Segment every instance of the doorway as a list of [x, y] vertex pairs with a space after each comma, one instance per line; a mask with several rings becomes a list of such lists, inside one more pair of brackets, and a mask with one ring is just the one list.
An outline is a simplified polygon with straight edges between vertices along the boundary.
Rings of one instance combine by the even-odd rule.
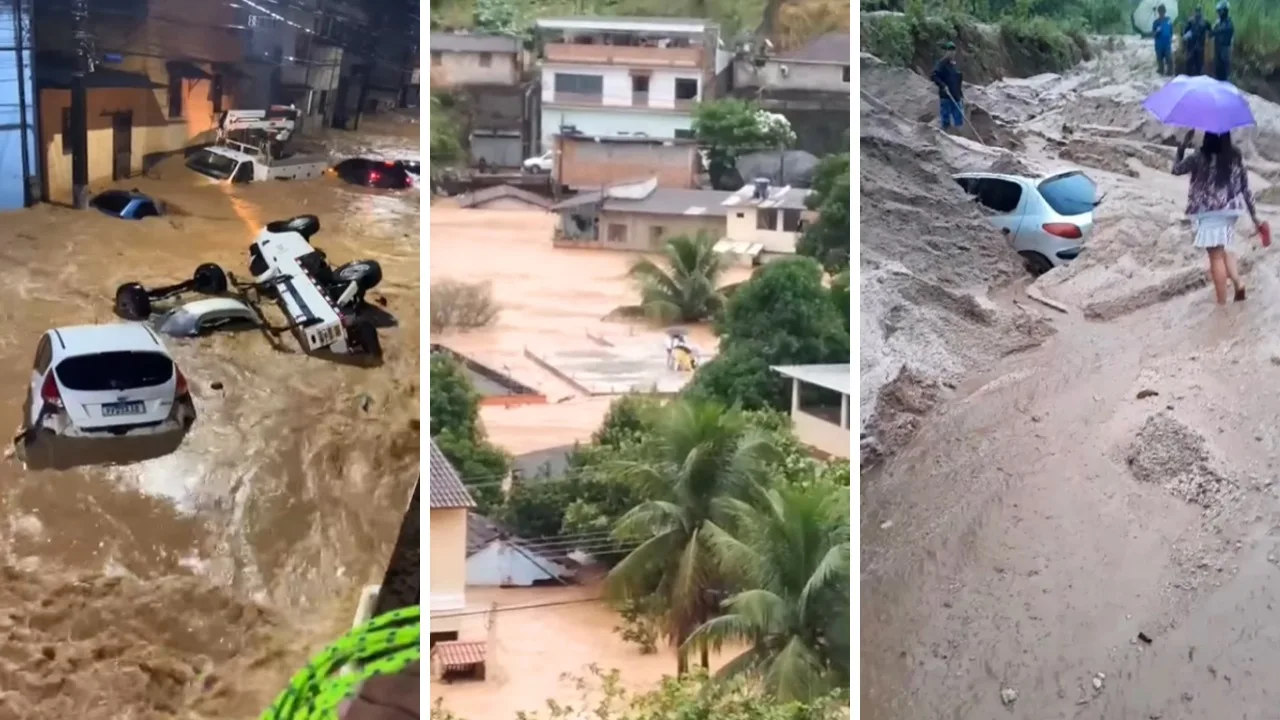
[[133, 119], [132, 111], [122, 111], [114, 114], [112, 118], [113, 140], [113, 167], [112, 174], [113, 180], [127, 179], [131, 174], [132, 137]]

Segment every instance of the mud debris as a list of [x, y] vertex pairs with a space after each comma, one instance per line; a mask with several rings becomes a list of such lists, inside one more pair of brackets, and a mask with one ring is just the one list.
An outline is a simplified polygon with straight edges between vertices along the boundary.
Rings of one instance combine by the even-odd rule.
[[1160, 485], [1176, 497], [1207, 509], [1213, 508], [1227, 495], [1236, 491], [1236, 484], [1217, 468], [1204, 436], [1182, 423], [1167, 412], [1160, 412], [1147, 419], [1130, 448], [1127, 459], [1131, 472], [1138, 481]]

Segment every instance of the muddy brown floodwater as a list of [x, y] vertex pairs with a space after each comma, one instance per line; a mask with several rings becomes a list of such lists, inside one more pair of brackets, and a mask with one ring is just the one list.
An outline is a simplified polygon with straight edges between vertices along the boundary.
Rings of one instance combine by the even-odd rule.
[[[0, 408], [17, 427], [36, 340], [48, 327], [111, 321], [114, 288], [127, 280], [153, 285], [185, 280], [199, 262], [214, 262], [243, 275], [251, 236], [267, 221], [309, 212], [319, 216], [323, 228], [313, 241], [335, 261], [369, 257], [382, 263], [385, 279], [371, 295], [384, 298], [399, 327], [381, 331], [386, 358], [383, 368], [352, 367], [307, 357], [288, 339], [288, 352], [274, 351], [260, 334], [241, 334], [167, 343], [190, 383], [200, 417], [182, 446], [171, 455], [133, 465], [32, 472], [11, 459], [0, 465], [0, 562], [7, 565], [0, 586], [0, 718], [85, 718], [256, 717], [308, 655], [349, 623], [361, 586], [380, 579], [419, 468], [419, 193], [364, 190], [331, 179], [234, 187], [203, 185], [177, 161], [128, 183], [177, 207], [180, 214], [135, 223], [46, 205], [5, 215], [0, 253]], [[366, 131], [329, 138], [338, 155], [369, 149], [417, 156], [418, 125], [366, 123]]]

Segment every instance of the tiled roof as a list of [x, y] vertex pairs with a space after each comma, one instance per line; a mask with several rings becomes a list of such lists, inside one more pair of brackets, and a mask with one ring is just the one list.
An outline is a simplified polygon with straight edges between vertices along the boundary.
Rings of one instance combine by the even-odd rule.
[[429, 465], [430, 486], [429, 493], [430, 507], [434, 509], [453, 508], [471, 508], [477, 505], [454, 468], [432, 439], [430, 448]]
[[486, 643], [482, 641], [449, 641], [437, 643], [431, 650], [432, 657], [440, 662], [444, 670], [451, 670], [466, 669], [475, 665], [484, 663], [486, 658]]

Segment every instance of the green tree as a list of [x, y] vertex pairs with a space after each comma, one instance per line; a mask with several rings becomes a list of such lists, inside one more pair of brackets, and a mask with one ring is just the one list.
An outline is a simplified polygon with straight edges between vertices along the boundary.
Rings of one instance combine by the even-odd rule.
[[713, 399], [728, 404], [737, 403], [748, 409], [768, 407], [785, 409], [790, 407], [790, 383], [769, 368], [774, 365], [849, 362], [850, 337], [843, 316], [823, 282], [824, 274], [816, 262], [808, 258], [790, 258], [765, 265], [753, 278], [739, 287], [716, 322], [720, 343], [719, 354], [699, 369], [686, 391], [691, 398]]
[[720, 670], [721, 676], [750, 675], [762, 681], [770, 694], [782, 701], [812, 701], [848, 684], [846, 664], [837, 654], [847, 651], [847, 638], [830, 637], [831, 630], [848, 625], [838, 617], [849, 613], [847, 599], [850, 582], [850, 528], [847, 487], [817, 485], [800, 488], [769, 489], [762, 503], [735, 502], [737, 536], [718, 534], [712, 540], [722, 571], [743, 589], [724, 602], [725, 614], [708, 620], [685, 641], [690, 646], [743, 643], [749, 647]]
[[460, 364], [445, 353], [432, 353], [430, 361], [430, 434], [441, 451], [469, 487], [482, 513], [492, 512], [500, 506], [502, 497], [500, 481], [509, 469], [509, 458], [502, 450], [488, 441], [479, 420], [479, 398]]
[[699, 233], [696, 237], [678, 236], [668, 239], [664, 246], [661, 264], [646, 258], [637, 261], [630, 269], [630, 275], [640, 288], [642, 306], [649, 317], [660, 322], [696, 322], [709, 318], [723, 306], [724, 298], [716, 286], [723, 271], [721, 255], [714, 250], [716, 239], [704, 233]]
[[736, 169], [737, 158], [743, 154], [758, 151], [787, 149], [795, 143], [796, 137], [788, 122], [780, 116], [764, 111], [750, 101], [728, 98], [698, 104], [694, 112], [693, 129], [696, 139], [705, 150], [708, 161], [708, 171], [713, 186], [721, 187], [729, 171]]
[[818, 259], [828, 270], [835, 272], [847, 270], [849, 265], [851, 235], [850, 227], [850, 158], [848, 153], [825, 157], [816, 172], [813, 184], [813, 193], [805, 200], [809, 208], [818, 211], [819, 218], [806, 228], [797, 245], [797, 253]]
[[850, 332], [851, 320], [851, 296], [850, 291], [851, 273], [848, 268], [832, 279], [831, 288], [831, 296], [834, 304], [842, 316], [846, 332]]
[[430, 132], [430, 159], [433, 164], [451, 164], [462, 158], [461, 130], [448, 105], [451, 100], [433, 93], [430, 98], [429, 112]]
[[[729, 537], [725, 526], [733, 500], [749, 497], [762, 486], [764, 465], [775, 453], [765, 434], [748, 426], [742, 414], [713, 403], [677, 402], [670, 404], [656, 430], [656, 454], [647, 462], [618, 463], [613, 471], [636, 482], [650, 499], [621, 517], [614, 530], [620, 540], [641, 542], [607, 576], [607, 589], [615, 599], [627, 600], [653, 595], [661, 599], [665, 634], [678, 648], [678, 674], [688, 671], [687, 640], [691, 631], [711, 618], [717, 609], [713, 594], [723, 586], [714, 550], [720, 537]], [[708, 663], [708, 647], [700, 647], [704, 668]]]

